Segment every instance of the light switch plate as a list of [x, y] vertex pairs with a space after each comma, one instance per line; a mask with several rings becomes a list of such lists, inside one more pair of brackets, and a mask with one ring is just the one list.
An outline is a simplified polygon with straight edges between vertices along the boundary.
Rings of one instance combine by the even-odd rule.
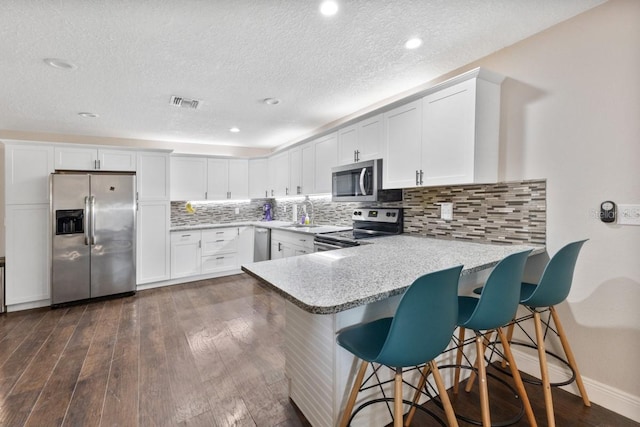
[[453, 203], [449, 202], [445, 202], [447, 203], [440, 203], [441, 211], [441, 219], [448, 221], [452, 220], [453, 218]]
[[640, 225], [640, 204], [618, 204], [617, 209], [617, 224], [622, 225]]

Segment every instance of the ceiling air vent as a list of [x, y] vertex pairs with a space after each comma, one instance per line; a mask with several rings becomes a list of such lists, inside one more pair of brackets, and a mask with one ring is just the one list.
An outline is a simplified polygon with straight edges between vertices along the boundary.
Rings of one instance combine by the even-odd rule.
[[170, 104], [176, 107], [184, 108], [189, 109], [196, 109], [201, 101], [186, 98], [177, 96], [172, 96], [170, 102]]

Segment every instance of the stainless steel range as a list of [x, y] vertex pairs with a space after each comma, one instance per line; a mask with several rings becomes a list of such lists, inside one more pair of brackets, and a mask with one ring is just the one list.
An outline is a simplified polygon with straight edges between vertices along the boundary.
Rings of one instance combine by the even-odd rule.
[[366, 243], [366, 239], [399, 234], [403, 232], [403, 208], [359, 208], [352, 213], [353, 230], [318, 234], [314, 237], [314, 246], [316, 252], [324, 251], [356, 246]]

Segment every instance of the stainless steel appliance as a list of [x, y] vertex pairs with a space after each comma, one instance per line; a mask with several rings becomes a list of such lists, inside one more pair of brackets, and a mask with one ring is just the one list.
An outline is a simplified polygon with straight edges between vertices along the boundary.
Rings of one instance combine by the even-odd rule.
[[382, 159], [376, 159], [332, 168], [332, 201], [362, 202], [383, 201], [395, 201], [402, 200], [402, 190], [398, 189], [394, 190], [382, 190]]
[[255, 227], [254, 234], [254, 262], [264, 261], [270, 259], [270, 237], [271, 231], [269, 228]]
[[5, 283], [4, 279], [5, 275], [5, 257], [0, 257], [0, 313], [3, 313], [5, 310]]
[[353, 230], [318, 234], [314, 237], [314, 244], [315, 252], [351, 247], [369, 243], [366, 239], [370, 239], [385, 236], [401, 234], [403, 231], [403, 208], [374, 208], [360, 208], [355, 210], [352, 214]]
[[74, 301], [117, 294], [133, 294], [136, 286], [135, 251], [135, 187], [135, 174], [113, 173], [68, 172], [51, 174], [52, 226], [52, 306]]

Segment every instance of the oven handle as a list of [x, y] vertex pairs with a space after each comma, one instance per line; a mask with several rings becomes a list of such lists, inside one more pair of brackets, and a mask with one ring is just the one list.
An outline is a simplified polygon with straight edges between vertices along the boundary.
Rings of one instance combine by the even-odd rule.
[[362, 170], [360, 174], [360, 178], [359, 182], [362, 195], [367, 195], [367, 194], [364, 182], [365, 177], [367, 168], [362, 168]]
[[337, 245], [321, 242], [315, 242], [314, 240], [314, 252], [328, 251], [330, 250], [341, 249], [345, 247], [338, 245]]

